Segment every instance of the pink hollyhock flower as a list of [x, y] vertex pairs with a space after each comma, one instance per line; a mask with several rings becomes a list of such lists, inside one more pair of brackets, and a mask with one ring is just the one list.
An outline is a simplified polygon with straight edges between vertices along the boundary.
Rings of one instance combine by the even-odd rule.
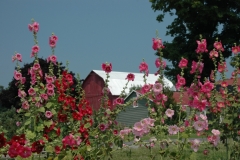
[[207, 138], [208, 142], [209, 142], [215, 146], [217, 146], [220, 140], [220, 137], [215, 135], [211, 135], [213, 136], [208, 136]]
[[212, 70], [211, 69], [210, 80], [212, 81], [216, 80], [215, 79], [214, 71]]
[[21, 80], [22, 76], [23, 75], [19, 72], [15, 70], [14, 73], [14, 78], [17, 80]]
[[32, 33], [33, 29], [33, 28], [32, 24], [28, 24], [28, 28], [30, 32], [31, 31]]
[[49, 96], [53, 96], [55, 92], [54, 91], [53, 89], [49, 89], [48, 88], [47, 93]]
[[172, 126], [172, 125], [168, 127], [168, 131], [170, 135], [174, 135], [178, 133], [179, 131], [179, 127], [178, 127], [175, 125]]
[[215, 42], [214, 45], [214, 47], [218, 50], [222, 51], [223, 53], [224, 49], [221, 42]]
[[163, 44], [161, 39], [156, 39], [154, 38], [152, 39], [153, 43], [152, 48], [155, 50], [162, 48], [164, 48]]
[[22, 108], [26, 110], [30, 108], [29, 107], [28, 101], [24, 101], [22, 104]]
[[220, 135], [220, 131], [218, 130], [212, 129], [212, 131], [210, 131], [214, 134], [212, 135], [219, 136]]
[[32, 47], [32, 53], [36, 54], [37, 53], [38, 53], [40, 49], [38, 45], [36, 45]]
[[155, 120], [150, 118], [145, 118], [141, 120], [141, 123], [146, 125], [149, 126], [153, 127], [154, 125]]
[[105, 131], [106, 129], [107, 128], [105, 124], [100, 124], [99, 128], [101, 131]]
[[36, 54], [37, 53], [31, 52], [30, 57], [31, 58], [35, 56]]
[[35, 22], [32, 24], [32, 27], [34, 32], [38, 32], [39, 30], [39, 23]]
[[47, 85], [46, 83], [46, 88], [49, 90], [54, 90], [54, 86], [55, 87], [52, 83], [48, 83]]
[[57, 57], [54, 55], [52, 55], [47, 58], [47, 63], [51, 62], [50, 61], [56, 65], [58, 64], [56, 64], [57, 60]]
[[197, 69], [200, 73], [202, 73], [203, 67], [204, 67], [204, 63], [200, 62], [198, 66], [198, 63], [194, 61], [192, 61], [192, 67], [191, 65], [192, 70], [191, 68], [190, 74], [192, 74], [196, 72]]
[[204, 121], [208, 120], [207, 119], [207, 116], [203, 115], [205, 114], [200, 114], [199, 117]]
[[166, 116], [170, 118], [172, 118], [172, 117], [174, 114], [174, 110], [170, 109], [167, 109], [165, 112]]
[[212, 50], [211, 52], [210, 50], [209, 57], [210, 58], [218, 57], [218, 52], [214, 50]]
[[203, 131], [206, 129], [206, 121], [199, 121], [201, 120], [194, 122], [193, 127], [194, 125], [195, 130], [200, 131], [198, 132]]
[[24, 84], [26, 81], [26, 77], [22, 77], [20, 81], [21, 81], [21, 84]]
[[186, 83], [185, 78], [181, 76], [178, 74], [177, 77], [177, 82], [180, 86], [184, 86]]
[[131, 73], [129, 73], [126, 78], [128, 81], [134, 81], [135, 75]]
[[33, 70], [37, 70], [40, 69], [40, 64], [38, 63], [34, 63], [33, 68]]
[[106, 73], [110, 73], [112, 70], [112, 64], [110, 63], [103, 63], [102, 66], [102, 70], [106, 72]]
[[46, 73], [45, 75], [45, 79], [47, 83], [54, 83], [54, 82], [56, 78], [57, 77], [48, 76]]
[[21, 122], [17, 121], [16, 124], [16, 126], [20, 126]]
[[178, 66], [180, 67], [178, 68], [186, 68], [188, 63], [188, 60], [184, 58], [182, 58], [181, 61], [180, 61]]
[[217, 102], [217, 106], [220, 108], [224, 108], [225, 106], [224, 102]]
[[114, 100], [116, 105], [119, 105], [124, 103], [124, 99], [120, 97], [118, 97], [118, 98]]
[[51, 111], [47, 111], [46, 110], [45, 115], [47, 118], [51, 118], [53, 115]]
[[103, 95], [105, 91], [106, 94], [108, 94], [110, 93], [110, 89], [105, 87], [102, 89], [102, 93]]
[[54, 48], [56, 45], [56, 41], [50, 37], [49, 38], [49, 44], [51, 48]]
[[200, 140], [196, 139], [192, 140], [191, 141], [191, 148], [195, 151], [193, 152], [197, 152], [199, 148], [200, 144]]
[[150, 90], [152, 86], [150, 84], [148, 85], [149, 84], [144, 84], [144, 85], [141, 89], [141, 93], [144, 94], [150, 91]]
[[76, 145], [76, 140], [75, 140], [73, 135], [71, 134], [70, 134], [66, 136], [62, 139], [63, 147], [65, 148], [67, 146], [74, 147], [72, 146]]
[[222, 62], [224, 63], [218, 63], [218, 70], [220, 73], [224, 73], [222, 72], [227, 71], [227, 67], [226, 62]]
[[235, 55], [239, 53], [240, 51], [240, 46], [234, 46], [236, 47], [232, 47], [232, 51]]
[[30, 96], [34, 96], [36, 93], [34, 89], [33, 88], [29, 88], [28, 92]]
[[238, 85], [237, 88], [238, 92], [240, 92], [240, 85]]
[[207, 44], [206, 39], [202, 39], [201, 41], [197, 41], [198, 46], [196, 50], [196, 53], [199, 53], [208, 52], [207, 48]]
[[45, 94], [41, 94], [40, 97], [45, 100], [48, 100], [48, 95], [44, 93]]
[[225, 81], [224, 80], [221, 84], [221, 86], [225, 88], [226, 87], [228, 86], [228, 83]]
[[18, 89], [18, 97], [22, 98], [26, 97], [26, 94], [24, 90], [22, 90]]
[[205, 93], [208, 93], [212, 91], [214, 87], [214, 83], [212, 83], [208, 81], [206, 81], [201, 87], [201, 91]]
[[139, 68], [140, 72], [147, 72], [148, 70], [148, 64], [145, 62], [141, 62]]
[[57, 42], [58, 41], [58, 37], [56, 35], [52, 35], [50, 38], [55, 41]]
[[20, 53], [16, 53], [15, 57], [18, 61], [22, 62], [22, 55]]
[[153, 86], [152, 89], [155, 95], [156, 95], [162, 92], [163, 87], [161, 83], [156, 82]]
[[166, 61], [160, 61], [160, 59], [158, 58], [156, 58], [155, 63], [156, 68], [159, 68], [160, 66], [164, 69], [166, 66]]

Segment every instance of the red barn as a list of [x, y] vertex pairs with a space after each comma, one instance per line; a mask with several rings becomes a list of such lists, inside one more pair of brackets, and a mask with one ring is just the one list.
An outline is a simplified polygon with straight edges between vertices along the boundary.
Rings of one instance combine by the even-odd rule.
[[[90, 105], [96, 110], [100, 108], [100, 100], [102, 96], [102, 91], [105, 85], [104, 82], [106, 78], [106, 74], [105, 71], [97, 70], [92, 70], [89, 74], [85, 79], [82, 85], [83, 90], [84, 88], [86, 99], [90, 101]], [[127, 72], [117, 72], [113, 71], [109, 73], [110, 77], [108, 83], [110, 92], [109, 99], [113, 104], [113, 100], [117, 98], [121, 93], [127, 82], [126, 78], [129, 73]], [[128, 83], [128, 87], [125, 91], [127, 95], [129, 92], [129, 88], [133, 86], [140, 86], [144, 85], [143, 77], [143, 73], [133, 73], [135, 76], [135, 80]], [[158, 77], [153, 74], [149, 74], [147, 78], [147, 83], [149, 84], [153, 84], [157, 81]], [[176, 90], [175, 87], [171, 81], [164, 77], [163, 81], [165, 87], [168, 87], [173, 90]]]

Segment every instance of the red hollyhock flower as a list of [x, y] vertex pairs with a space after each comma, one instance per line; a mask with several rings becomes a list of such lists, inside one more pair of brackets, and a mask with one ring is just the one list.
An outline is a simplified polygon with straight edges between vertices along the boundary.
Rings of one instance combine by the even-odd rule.
[[61, 131], [59, 127], [56, 131], [57, 136], [60, 136]]
[[11, 140], [11, 141], [8, 142], [9, 145], [12, 145], [12, 143], [16, 142], [20, 144], [21, 145], [25, 145], [26, 141], [25, 134], [23, 134], [19, 136], [13, 136]]
[[4, 137], [4, 133], [1, 133], [0, 136], [0, 148], [4, 147], [5, 145], [6, 147], [6, 138]]
[[32, 145], [32, 146], [31, 150], [34, 154], [35, 152], [39, 154], [40, 153], [41, 153], [44, 147], [44, 142], [41, 140], [37, 140], [39, 141], [35, 141]]
[[128, 81], [134, 81], [135, 75], [131, 73], [129, 73], [126, 78]]
[[84, 158], [80, 155], [78, 155], [74, 157], [74, 160], [84, 160]]
[[19, 154], [22, 158], [26, 158], [31, 156], [32, 152], [31, 153], [31, 148], [29, 147], [19, 146], [18, 149]]
[[66, 122], [67, 120], [67, 115], [65, 114], [58, 113], [58, 121], [61, 122]]
[[8, 155], [12, 158], [14, 158], [18, 156], [19, 155], [18, 148], [20, 146], [22, 146], [17, 142], [13, 141], [10, 146], [8, 150]]
[[55, 146], [55, 153], [58, 154], [61, 152], [61, 148], [59, 146]]
[[106, 73], [110, 73], [112, 70], [112, 64], [111, 63], [107, 64], [109, 63], [103, 63], [102, 66], [102, 71], [103, 69]]

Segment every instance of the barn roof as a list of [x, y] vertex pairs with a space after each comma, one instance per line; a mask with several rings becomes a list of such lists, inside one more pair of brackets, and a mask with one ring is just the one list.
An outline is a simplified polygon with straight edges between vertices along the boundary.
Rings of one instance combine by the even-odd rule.
[[[129, 73], [130, 72], [120, 72], [112, 71], [108, 74], [110, 75], [109, 82], [108, 81], [109, 88], [113, 96], [114, 95], [120, 95], [121, 92], [125, 86], [126, 82], [127, 82], [126, 78]], [[145, 74], [141, 73], [132, 73], [136, 76], [135, 77], [134, 81], [130, 81], [128, 84], [127, 88], [124, 92], [129, 93], [129, 88], [133, 86], [140, 86], [144, 85], [143, 76]], [[172, 82], [165, 77], [164, 77], [163, 81], [164, 85], [164, 87], [168, 87], [173, 91], [177, 90], [176, 89]], [[158, 80], [158, 76], [156, 76], [153, 74], [149, 74], [147, 78], [147, 84], [153, 84]], [[92, 70], [104, 80], [106, 79], [106, 75], [105, 71], [99, 70]]]

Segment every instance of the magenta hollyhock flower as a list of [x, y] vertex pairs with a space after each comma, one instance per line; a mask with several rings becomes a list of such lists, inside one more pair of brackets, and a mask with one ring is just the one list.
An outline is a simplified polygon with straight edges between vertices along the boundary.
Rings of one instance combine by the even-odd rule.
[[29, 109], [29, 105], [28, 101], [24, 101], [22, 104], [22, 108], [26, 110]]
[[194, 61], [192, 61], [192, 64], [190, 74], [192, 74], [196, 72], [197, 69], [201, 74], [204, 66], [204, 63], [200, 62], [198, 66], [198, 63]]
[[54, 83], [54, 82], [56, 78], [54, 75], [54, 77], [50, 76], [49, 77], [46, 73], [45, 75], [45, 79], [47, 83]]
[[58, 37], [56, 35], [52, 35], [50, 38], [55, 41], [57, 42], [58, 41]]
[[190, 124], [188, 120], [185, 120], [184, 124], [186, 128], [187, 127], [190, 125]]
[[38, 45], [34, 45], [32, 48], [32, 53], [36, 54], [37, 53], [38, 53], [40, 49]]
[[184, 58], [182, 58], [181, 61], [180, 61], [178, 66], [180, 67], [178, 68], [186, 68], [188, 63], [188, 60]]
[[32, 27], [34, 32], [38, 32], [39, 30], [39, 23], [35, 22], [32, 24]]
[[145, 62], [141, 62], [139, 66], [140, 73], [141, 72], [147, 72], [148, 70], [148, 64]]
[[102, 70], [106, 72], [106, 73], [110, 73], [112, 70], [112, 64], [110, 63], [103, 63], [102, 66]]
[[168, 130], [169, 134], [174, 135], [178, 133], [179, 131], [179, 127], [176, 126], [176, 125], [172, 125], [168, 127]]
[[48, 95], [44, 93], [45, 94], [41, 94], [40, 97], [45, 100], [48, 100]]
[[153, 85], [152, 89], [155, 95], [156, 95], [162, 92], [163, 87], [161, 83], [157, 82]]
[[197, 152], [199, 148], [200, 144], [200, 140], [196, 139], [190, 141], [191, 143], [191, 148], [195, 151], [193, 152]]
[[24, 84], [26, 81], [26, 77], [22, 77], [20, 81], [21, 81], [21, 84]]
[[135, 75], [131, 73], [129, 73], [126, 78], [128, 81], [134, 81]]
[[149, 84], [144, 84], [142, 88], [141, 89], [141, 93], [144, 94], [150, 91], [150, 90], [152, 86]]
[[221, 42], [215, 42], [214, 45], [215, 49], [219, 50], [223, 52], [224, 50], [224, 49]]
[[68, 146], [72, 147], [77, 144], [76, 140], [75, 140], [73, 135], [71, 134], [70, 134], [66, 136], [62, 139], [62, 142], [64, 147]]
[[208, 52], [207, 48], [207, 44], [206, 39], [202, 39], [201, 41], [197, 41], [198, 46], [196, 50], [196, 53], [199, 53]]
[[28, 93], [30, 96], [34, 96], [36, 93], [34, 89], [33, 88], [29, 88]]
[[162, 40], [157, 38], [157, 39], [154, 38], [152, 39], [153, 43], [152, 48], [155, 50], [162, 48], [164, 48], [162, 41]]
[[50, 61], [56, 65], [58, 64], [56, 64], [57, 60], [57, 57], [54, 55], [52, 55], [47, 58], [47, 63], [51, 62]]
[[220, 108], [224, 108], [225, 106], [224, 102], [217, 102], [217, 106]]
[[22, 76], [23, 75], [19, 72], [15, 70], [14, 73], [14, 78], [17, 80], [21, 80]]
[[47, 111], [46, 110], [45, 115], [47, 118], [51, 118], [53, 115], [51, 111]]
[[172, 117], [174, 114], [174, 110], [170, 109], [167, 109], [165, 112], [166, 116], [170, 118], [172, 118]]
[[215, 129], [212, 129], [211, 133], [212, 131], [213, 135], [218, 136], [220, 135], [220, 131]]

